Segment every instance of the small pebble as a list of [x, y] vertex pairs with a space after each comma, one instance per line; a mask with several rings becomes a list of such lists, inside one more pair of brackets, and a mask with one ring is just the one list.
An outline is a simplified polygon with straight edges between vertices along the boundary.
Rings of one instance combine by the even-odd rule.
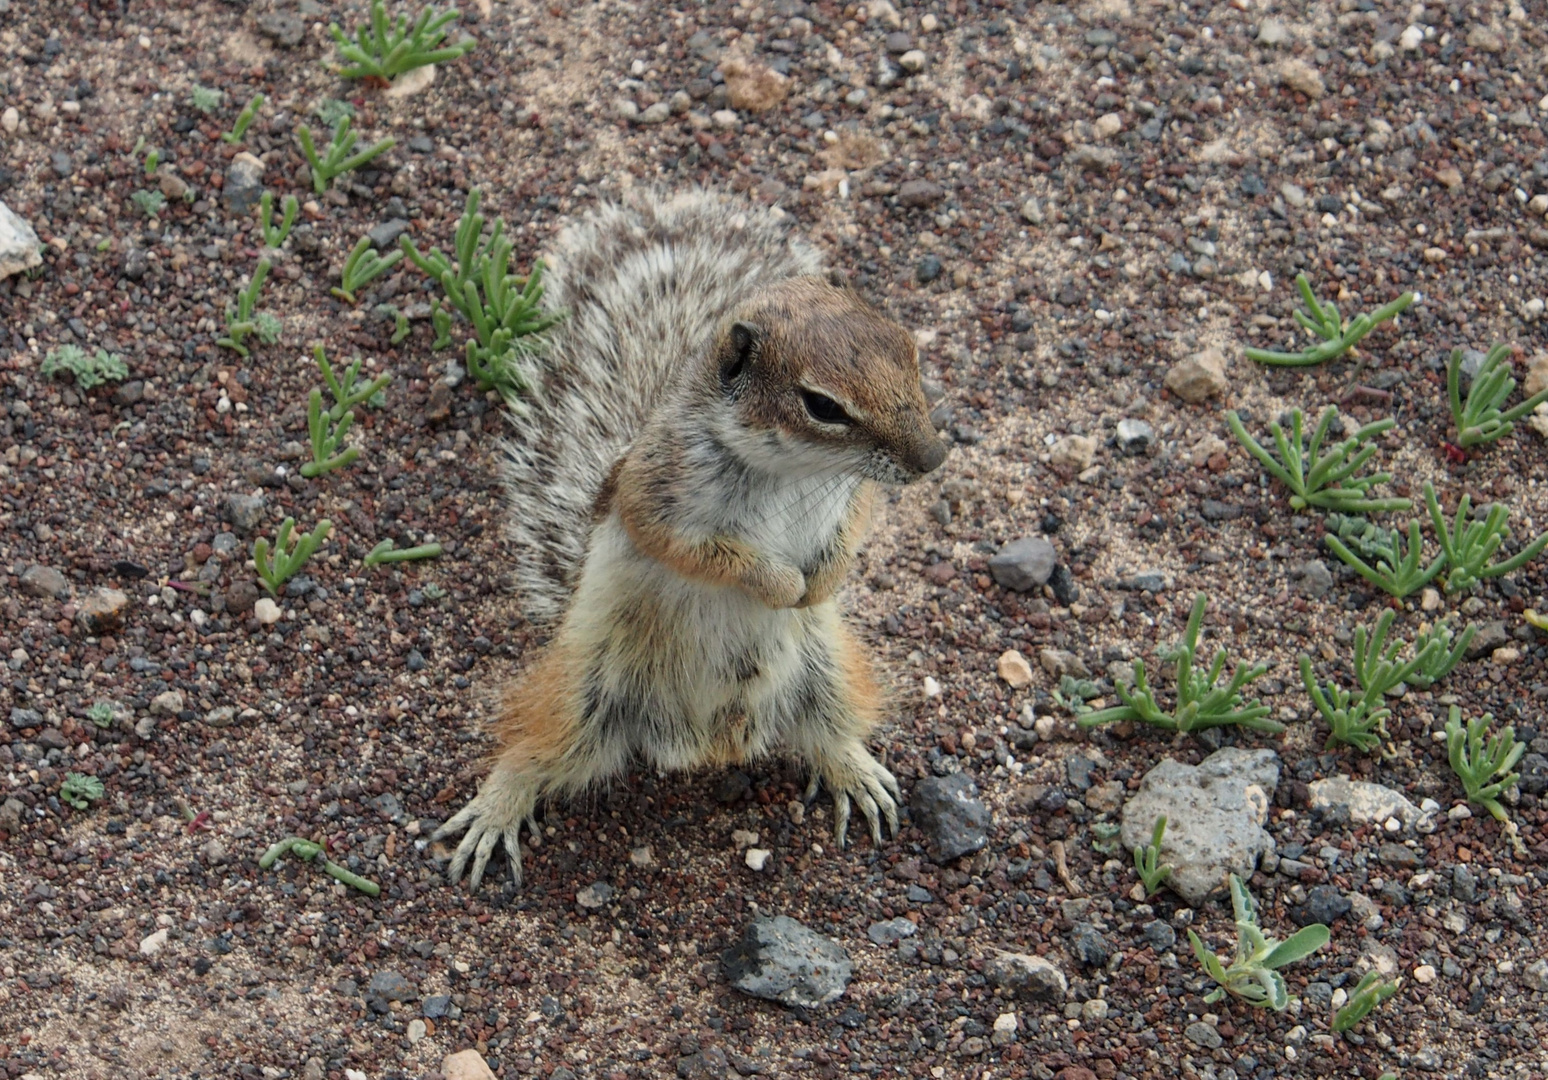
[[773, 853], [770, 849], [751, 847], [746, 850], [744, 857], [745, 864], [754, 871], [762, 871]]
[[1030, 685], [1033, 680], [1032, 668], [1018, 650], [1007, 650], [997, 660], [997, 671], [1001, 679], [1015, 689], [1020, 689]]
[[1434, 982], [1437, 976], [1436, 969], [1431, 965], [1425, 963], [1414, 968], [1413, 972], [1413, 976], [1416, 981], [1424, 986]]
[[268, 597], [261, 597], [254, 605], [253, 611], [256, 618], [264, 625], [272, 625], [281, 619], [281, 610], [275, 601]]

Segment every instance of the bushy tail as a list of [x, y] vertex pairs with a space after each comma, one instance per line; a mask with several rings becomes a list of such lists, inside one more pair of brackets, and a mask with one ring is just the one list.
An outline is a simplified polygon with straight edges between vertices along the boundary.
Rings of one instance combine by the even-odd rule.
[[792, 276], [821, 273], [820, 256], [767, 211], [735, 198], [697, 190], [666, 198], [641, 193], [624, 205], [605, 204], [560, 234], [545, 282], [548, 310], [568, 312], [539, 359], [527, 407], [511, 413], [512, 432], [501, 448], [508, 501], [508, 528], [524, 614], [535, 623], [555, 622], [566, 608], [586, 550], [596, 496], [613, 464], [624, 454], [677, 371], [701, 351], [723, 318], [754, 289]]

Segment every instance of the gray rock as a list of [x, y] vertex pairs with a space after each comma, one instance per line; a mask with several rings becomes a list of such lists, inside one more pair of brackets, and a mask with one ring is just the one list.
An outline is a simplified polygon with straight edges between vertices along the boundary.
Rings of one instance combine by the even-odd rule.
[[927, 284], [939, 278], [943, 270], [942, 262], [938, 257], [932, 254], [922, 258], [916, 267], [916, 279], [923, 284]]
[[226, 501], [226, 513], [237, 533], [250, 536], [257, 530], [264, 519], [265, 501], [262, 496], [231, 494]]
[[1303, 927], [1319, 923], [1330, 926], [1337, 920], [1349, 914], [1353, 906], [1351, 901], [1333, 885], [1319, 885], [1308, 891], [1306, 902], [1290, 909], [1290, 915], [1297, 925]]
[[222, 202], [232, 213], [244, 214], [259, 202], [263, 189], [262, 177], [264, 172], [263, 162], [252, 154], [243, 152], [237, 155], [228, 166], [221, 194]]
[[1149, 844], [1157, 817], [1166, 816], [1169, 823], [1162, 844], [1160, 861], [1174, 866], [1168, 885], [1192, 905], [1198, 905], [1232, 873], [1247, 877], [1261, 857], [1274, 851], [1273, 840], [1263, 827], [1279, 776], [1278, 758], [1272, 750], [1223, 748], [1194, 767], [1172, 759], [1164, 760], [1146, 774], [1137, 793], [1124, 805], [1121, 842], [1129, 850]]
[[1172, 948], [1176, 941], [1176, 932], [1165, 920], [1154, 920], [1142, 926], [1142, 934], [1147, 944], [1158, 954], [1162, 953]]
[[0, 832], [6, 832], [14, 836], [20, 832], [22, 819], [27, 806], [13, 797], [6, 799], [0, 807]]
[[1477, 884], [1476, 879], [1465, 865], [1458, 864], [1453, 868], [1452, 879], [1452, 895], [1455, 899], [1467, 903], [1473, 903], [1477, 897]]
[[233, 532], [224, 531], [215, 535], [211, 543], [212, 548], [215, 553], [224, 556], [228, 556], [236, 552], [241, 546], [239, 539]]
[[414, 1000], [418, 996], [414, 984], [398, 972], [389, 970], [376, 972], [369, 981], [365, 996], [374, 1009], [379, 1001], [383, 1005], [377, 1011], [386, 1013], [385, 1002], [406, 1002]]
[[366, 233], [373, 247], [385, 253], [390, 249], [396, 250], [399, 238], [409, 231], [410, 226], [409, 222], [400, 218], [395, 218], [377, 225]]
[[1346, 777], [1337, 777], [1312, 782], [1309, 786], [1309, 802], [1313, 811], [1322, 811], [1334, 806], [1346, 806], [1350, 818], [1357, 823], [1374, 823], [1380, 825], [1393, 818], [1399, 819], [1405, 827], [1414, 827], [1426, 817], [1421, 810], [1401, 794], [1378, 784], [1351, 780]]
[[1216, 522], [1234, 520], [1241, 517], [1243, 512], [1241, 507], [1215, 499], [1205, 498], [1202, 503], [1201, 514], [1206, 520]]
[[1107, 170], [1117, 163], [1118, 157], [1116, 151], [1110, 148], [1086, 144], [1081, 144], [1070, 149], [1066, 157], [1067, 163], [1081, 170], [1102, 172]]
[[1388, 842], [1381, 844], [1378, 850], [1378, 860], [1382, 865], [1407, 870], [1416, 869], [1422, 865], [1422, 859], [1414, 850], [1402, 844]]
[[1333, 584], [1333, 577], [1327, 565], [1322, 560], [1311, 560], [1299, 567], [1299, 589], [1303, 596], [1314, 599], [1320, 599], [1329, 592]]
[[920, 208], [927, 207], [941, 200], [946, 194], [945, 189], [938, 184], [922, 179], [907, 180], [900, 185], [897, 196], [900, 204], [910, 208]]
[[916, 784], [909, 800], [910, 814], [925, 832], [932, 858], [943, 863], [980, 850], [988, 844], [987, 829], [991, 822], [990, 810], [977, 797], [977, 788], [968, 776], [959, 773], [945, 777], [928, 777]]
[[654, 125], [663, 123], [671, 117], [671, 105], [664, 100], [651, 105], [639, 113], [637, 119], [638, 123], [646, 125]]
[[89, 633], [96, 634], [112, 633], [121, 627], [129, 604], [129, 596], [120, 590], [108, 588], [98, 588], [88, 595], [79, 605], [76, 616], [76, 622]]
[[1191, 1042], [1208, 1050], [1213, 1050], [1221, 1048], [1224, 1040], [1216, 1028], [1208, 1024], [1196, 1021], [1187, 1025], [1184, 1030], [1185, 1037]]
[[1104, 967], [1110, 957], [1110, 948], [1105, 939], [1091, 923], [1082, 922], [1076, 924], [1070, 932], [1069, 941], [1071, 952], [1080, 963], [1088, 967]]
[[577, 905], [584, 909], [591, 910], [597, 910], [609, 904], [615, 895], [615, 889], [609, 883], [598, 881], [577, 891], [576, 898]]
[[1524, 794], [1539, 796], [1548, 790], [1548, 758], [1539, 753], [1528, 753], [1521, 759], [1518, 769], [1520, 774], [1519, 789]]
[[41, 265], [40, 241], [32, 226], [0, 201], [0, 280]]
[[1508, 644], [1511, 639], [1504, 622], [1500, 620], [1491, 620], [1481, 624], [1466, 653], [1467, 659], [1478, 659], [1492, 654], [1494, 650]]
[[1153, 427], [1146, 421], [1133, 418], [1125, 418], [1116, 425], [1116, 443], [1120, 453], [1129, 456], [1136, 456], [1145, 452], [1152, 442], [1154, 435]]
[[1154, 593], [1161, 593], [1170, 587], [1171, 581], [1169, 577], [1160, 571], [1146, 570], [1128, 576], [1120, 581], [1120, 587], [1133, 591], [1144, 591]]
[[304, 38], [306, 26], [301, 20], [291, 15], [280, 13], [274, 13], [261, 16], [257, 19], [257, 28], [260, 34], [284, 48], [292, 48], [300, 44]]
[[1068, 982], [1063, 972], [1046, 958], [1030, 954], [1006, 952], [998, 954], [985, 964], [983, 974], [991, 985], [1011, 992], [1013, 996], [1021, 999], [1051, 1003], [1058, 1003], [1064, 1000], [1068, 991]]
[[739, 940], [721, 955], [722, 971], [730, 986], [750, 995], [789, 1006], [815, 1008], [833, 1002], [845, 992], [853, 967], [844, 949], [834, 941], [816, 933], [787, 916], [759, 917], [748, 924]]
[[70, 594], [70, 585], [64, 575], [55, 568], [39, 565], [34, 565], [27, 568], [20, 577], [22, 590], [33, 596], [43, 598], [63, 599]]
[[1522, 970], [1522, 983], [1527, 989], [1540, 993], [1548, 993], [1548, 959], [1539, 958]]
[[1003, 587], [1018, 591], [1024, 591], [1047, 583], [1058, 561], [1058, 552], [1049, 541], [1040, 537], [1016, 539], [1002, 547], [988, 562], [989, 570], [995, 581]]
[[868, 928], [867, 936], [875, 944], [884, 946], [893, 944], [905, 938], [913, 936], [917, 931], [916, 925], [907, 918], [898, 917], [889, 920], [875, 922]]

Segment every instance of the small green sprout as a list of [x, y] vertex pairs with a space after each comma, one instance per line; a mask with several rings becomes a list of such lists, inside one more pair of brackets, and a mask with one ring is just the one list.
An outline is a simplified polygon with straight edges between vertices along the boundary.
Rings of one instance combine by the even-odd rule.
[[[1377, 551], [1374, 566], [1362, 559], [1333, 534], [1326, 534], [1323, 541], [1343, 561], [1369, 582], [1396, 598], [1404, 598], [1429, 583], [1445, 565], [1445, 555], [1439, 556], [1427, 567], [1422, 567], [1423, 547], [1419, 522], [1414, 520], [1409, 523], [1406, 547], [1403, 541], [1403, 534], [1394, 530], [1384, 531], [1380, 538], [1368, 540], [1368, 548]], [[1384, 548], [1380, 539], [1387, 540]]]
[[227, 336], [217, 340], [216, 344], [232, 349], [245, 358], [250, 355], [250, 350], [243, 343], [248, 334], [253, 333], [258, 329], [254, 314], [265, 280], [271, 268], [270, 262], [263, 258], [258, 264], [246, 289], [239, 291], [236, 306], [226, 308]]
[[1448, 593], [1471, 589], [1483, 579], [1496, 577], [1513, 572], [1537, 556], [1548, 544], [1548, 533], [1542, 534], [1512, 557], [1493, 564], [1487, 562], [1499, 548], [1508, 534], [1506, 527], [1509, 511], [1501, 502], [1492, 504], [1484, 520], [1468, 522], [1471, 506], [1470, 496], [1465, 494], [1461, 497], [1452, 528], [1448, 530], [1432, 485], [1427, 482], [1424, 488], [1425, 501], [1435, 530], [1440, 540], [1447, 569], [1445, 586]]
[[321, 391], [314, 388], [310, 393], [308, 409], [308, 426], [313, 456], [312, 461], [302, 465], [300, 472], [303, 477], [312, 478], [348, 465], [358, 458], [360, 450], [351, 446], [340, 453], [337, 448], [354, 422], [354, 411], [347, 411], [335, 422], [323, 408]]
[[322, 845], [298, 837], [292, 836], [276, 843], [267, 849], [259, 860], [259, 868], [268, 870], [284, 855], [293, 854], [304, 861], [319, 861], [326, 873], [348, 886], [375, 898], [380, 896], [380, 885], [351, 872], [346, 868], [329, 860]]
[[[503, 235], [503, 220], [496, 218], [486, 244], [483, 236], [484, 216], [478, 212], [481, 191], [472, 188], [455, 235], [456, 266], [436, 248], [423, 256], [406, 235], [400, 243], [411, 261], [444, 288], [448, 302], [472, 324], [475, 338], [467, 343], [467, 370], [483, 389], [499, 388], [514, 393], [526, 387], [517, 360], [541, 349], [544, 333], [564, 317], [563, 313], [545, 313], [541, 307], [543, 263], [537, 261], [527, 279], [508, 273], [512, 245]], [[449, 337], [449, 315], [443, 323], [432, 313], [439, 340]]]
[[390, 338], [390, 343], [397, 346], [410, 335], [411, 329], [406, 315], [401, 311], [394, 311], [394, 330]]
[[1368, 424], [1324, 454], [1322, 445], [1338, 412], [1336, 406], [1329, 406], [1321, 415], [1307, 447], [1303, 453], [1303, 413], [1298, 409], [1291, 412], [1291, 431], [1288, 436], [1276, 421], [1269, 424], [1279, 452], [1278, 460], [1248, 434], [1235, 410], [1224, 413], [1228, 425], [1240, 444], [1291, 491], [1290, 505], [1298, 511], [1312, 505], [1346, 514], [1410, 509], [1412, 502], [1404, 498], [1372, 499], [1369, 489], [1392, 479], [1387, 472], [1364, 477], [1354, 476], [1378, 450], [1370, 440], [1395, 426], [1392, 418]]
[[1515, 421], [1527, 415], [1548, 398], [1548, 387], [1503, 413], [1500, 408], [1518, 385], [1504, 362], [1511, 349], [1503, 344], [1495, 344], [1486, 355], [1471, 383], [1465, 402], [1459, 393], [1463, 350], [1454, 348], [1448, 363], [1448, 393], [1453, 419], [1459, 433], [1458, 444], [1465, 448], [1499, 439], [1513, 431]]
[[353, 105], [347, 101], [331, 98], [323, 99], [312, 111], [327, 129], [332, 130], [337, 127], [340, 121], [345, 118], [352, 118], [357, 114]]
[[148, 217], [154, 218], [164, 209], [166, 202], [164, 194], [158, 190], [137, 190], [130, 197], [132, 202]]
[[1284, 730], [1283, 725], [1267, 718], [1271, 709], [1260, 704], [1244, 704], [1241, 690], [1268, 671], [1266, 665], [1238, 665], [1227, 685], [1217, 685], [1226, 664], [1227, 651], [1221, 647], [1206, 674], [1194, 666], [1207, 595], [1198, 593], [1182, 641], [1167, 659], [1176, 658], [1176, 705], [1171, 714], [1160, 709], [1148, 684], [1143, 661], [1135, 660], [1133, 687], [1114, 686], [1124, 705], [1087, 713], [1076, 722], [1085, 729], [1104, 723], [1137, 720], [1171, 731], [1185, 732], [1233, 724], [1264, 732], [1276, 733]]
[[283, 332], [283, 322], [277, 317], [267, 312], [258, 312], [253, 318], [254, 331], [262, 344], [267, 345], [273, 345], [279, 341]]
[[247, 130], [255, 119], [265, 100], [264, 95], [260, 93], [253, 97], [239, 115], [231, 131], [222, 134], [221, 138], [229, 144], [236, 145], [241, 143]]
[[355, 292], [387, 271], [404, 257], [403, 251], [396, 251], [383, 258], [373, 249], [371, 238], [362, 236], [346, 260], [342, 273], [341, 287], [331, 289], [331, 294], [350, 304], [356, 303]]
[[389, 539], [380, 542], [362, 559], [363, 567], [372, 567], [380, 564], [434, 558], [442, 554], [442, 546], [438, 543], [430, 543], [407, 549], [396, 549], [393, 541]]
[[260, 219], [262, 234], [267, 248], [277, 250], [283, 245], [290, 233], [300, 206], [294, 195], [286, 195], [282, 204], [282, 221], [278, 228], [274, 228], [272, 219], [273, 203], [272, 193], [266, 190], [262, 195], [260, 201]]
[[1167, 816], [1161, 815], [1156, 821], [1150, 843], [1142, 847], [1138, 846], [1133, 849], [1133, 857], [1136, 870], [1144, 886], [1147, 897], [1155, 894], [1171, 875], [1173, 868], [1170, 864], [1162, 864], [1158, 866], [1160, 851], [1167, 824]]
[[67, 344], [48, 351], [40, 368], [40, 374], [45, 378], [51, 378], [60, 371], [72, 374], [79, 389], [88, 390], [107, 381], [119, 381], [127, 377], [129, 370], [119, 355], [109, 353], [99, 346], [91, 356], [74, 344]]
[[271, 595], [278, 596], [281, 588], [318, 549], [331, 531], [331, 521], [323, 518], [310, 534], [291, 535], [295, 525], [294, 519], [287, 517], [277, 531], [272, 557], [268, 540], [263, 537], [257, 538], [254, 548], [254, 562], [261, 581]]
[[1067, 674], [1060, 678], [1059, 684], [1052, 692], [1053, 700], [1072, 715], [1079, 715], [1091, 711], [1086, 702], [1101, 695], [1102, 691], [1098, 684], [1090, 680], [1079, 679]]
[[1464, 656], [1476, 633], [1477, 626], [1468, 625], [1460, 635], [1454, 637], [1446, 620], [1440, 620], [1430, 629], [1415, 636], [1414, 646], [1419, 665], [1407, 675], [1404, 681], [1420, 690], [1427, 689], [1453, 671]]
[[391, 380], [391, 376], [386, 374], [377, 377], [362, 387], [357, 387], [363, 361], [358, 358], [345, 370], [342, 378], [336, 376], [332, 365], [328, 360], [321, 344], [314, 346], [314, 358], [335, 402], [327, 413], [334, 422], [340, 420], [347, 411], [362, 403], [377, 404], [373, 400]]
[[1329, 942], [1330, 930], [1323, 924], [1308, 925], [1282, 942], [1267, 938], [1259, 928], [1255, 903], [1238, 876], [1232, 873], [1229, 879], [1238, 936], [1236, 951], [1229, 966], [1207, 949], [1194, 931], [1189, 928], [1188, 936], [1196, 957], [1218, 986], [1202, 999], [1211, 1005], [1229, 994], [1255, 1006], [1267, 1006], [1277, 1011], [1286, 1010], [1290, 1000], [1285, 982], [1277, 969], [1310, 955]]
[[59, 790], [60, 799], [77, 810], [88, 810], [91, 804], [103, 798], [106, 791], [101, 780], [95, 776], [70, 771]]
[[370, 25], [360, 25], [352, 42], [335, 23], [330, 25], [330, 30], [344, 59], [352, 62], [352, 66], [342, 68], [339, 73], [346, 78], [372, 77], [384, 80], [390, 80], [409, 70], [459, 58], [476, 46], [471, 39], [443, 48], [437, 48], [448, 35], [446, 26], [461, 14], [456, 8], [438, 14], [433, 7], [426, 7], [411, 28], [407, 16], [401, 15], [389, 24], [382, 0], [373, 0]]
[[1364, 694], [1357, 698], [1334, 681], [1327, 684], [1326, 692], [1315, 679], [1310, 658], [1302, 654], [1299, 661], [1303, 683], [1315, 706], [1330, 726], [1330, 735], [1323, 748], [1328, 751], [1338, 744], [1351, 745], [1366, 753], [1378, 749], [1388, 737], [1384, 724], [1391, 712], [1381, 704], [1380, 695]]
[[1450, 766], [1463, 783], [1468, 801], [1484, 806], [1496, 820], [1506, 823], [1508, 816], [1498, 797], [1519, 780], [1519, 774], [1508, 772], [1523, 756], [1527, 746], [1516, 742], [1513, 725], [1508, 725], [1498, 734], [1484, 740], [1484, 734], [1495, 719], [1489, 713], [1462, 725], [1459, 707], [1453, 704], [1445, 728]]
[[1296, 311], [1293, 316], [1299, 324], [1323, 342], [1295, 353], [1280, 352], [1251, 348], [1244, 350], [1249, 358], [1260, 363], [1281, 366], [1313, 366], [1338, 357], [1355, 345], [1378, 325], [1396, 317], [1413, 303], [1417, 296], [1411, 292], [1405, 292], [1395, 300], [1371, 314], [1361, 314], [1347, 324], [1343, 323], [1333, 303], [1319, 302], [1304, 275], [1297, 275], [1295, 282], [1306, 305], [1307, 312]]
[[191, 101], [194, 107], [204, 113], [208, 114], [220, 107], [224, 100], [225, 94], [221, 91], [201, 86], [196, 84], [191, 93]]
[[431, 305], [431, 320], [435, 335], [432, 345], [432, 351], [439, 351], [451, 345], [451, 316], [441, 305], [440, 299], [435, 299]]
[[158, 167], [160, 159], [159, 150], [153, 148], [147, 154], [144, 160], [143, 169], [145, 177], [149, 178], [154, 176]]
[[1353, 992], [1349, 994], [1346, 1004], [1337, 1010], [1332, 1021], [1332, 1030], [1338, 1033], [1344, 1033], [1351, 1030], [1376, 1008], [1399, 991], [1399, 984], [1386, 982], [1380, 972], [1373, 969], [1366, 972]]
[[111, 727], [116, 715], [116, 711], [112, 703], [107, 701], [97, 701], [87, 711], [87, 715], [94, 725], [103, 729]]
[[432, 602], [438, 601], [447, 595], [446, 590], [436, 582], [430, 582], [420, 590], [425, 600]]
[[325, 192], [329, 183], [338, 176], [366, 164], [396, 144], [396, 138], [389, 137], [362, 151], [351, 156], [350, 152], [357, 140], [357, 135], [350, 130], [351, 118], [345, 115], [337, 124], [322, 156], [317, 153], [308, 126], [298, 126], [297, 135], [304, 154], [311, 167], [315, 192], [320, 195]]

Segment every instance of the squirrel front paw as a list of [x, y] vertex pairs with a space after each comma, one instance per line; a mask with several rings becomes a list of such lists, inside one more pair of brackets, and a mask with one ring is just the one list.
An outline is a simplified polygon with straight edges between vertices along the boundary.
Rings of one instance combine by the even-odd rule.
[[852, 804], [858, 804], [869, 825], [873, 843], [879, 847], [883, 842], [882, 821], [886, 822], [891, 835], [896, 836], [899, 828], [898, 807], [903, 797], [895, 777], [868, 752], [858, 739], [849, 739], [837, 752], [821, 754], [812, 761], [813, 771], [806, 793], [808, 803], [815, 797], [819, 787], [825, 785], [833, 795], [835, 807], [834, 839], [839, 848], [845, 847]]
[[807, 580], [800, 569], [790, 564], [768, 560], [760, 560], [744, 574], [741, 580], [743, 586], [757, 598], [771, 608], [781, 609], [797, 607], [807, 592]]
[[534, 815], [537, 799], [536, 787], [520, 774], [497, 767], [484, 781], [477, 796], [433, 834], [432, 841], [439, 841], [466, 832], [454, 853], [447, 872], [449, 882], [456, 885], [472, 860], [469, 889], [477, 891], [495, 846], [503, 840], [514, 884], [520, 887], [522, 874], [519, 838], [522, 825], [526, 824], [530, 837], [540, 836]]

